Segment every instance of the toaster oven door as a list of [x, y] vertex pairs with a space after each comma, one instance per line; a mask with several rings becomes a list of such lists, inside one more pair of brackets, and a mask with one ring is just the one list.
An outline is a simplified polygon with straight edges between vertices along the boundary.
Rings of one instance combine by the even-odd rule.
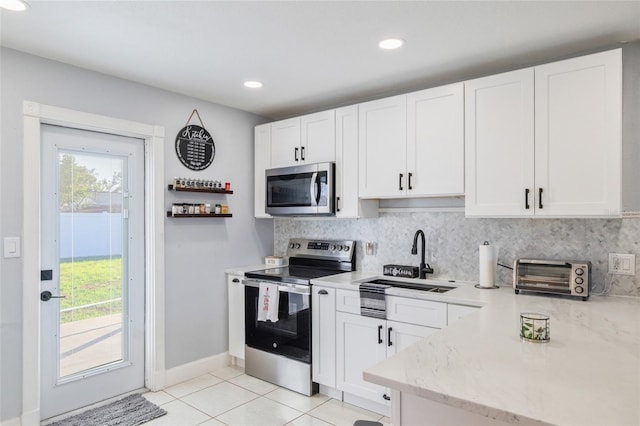
[[565, 294], [571, 295], [571, 284], [572, 264], [564, 262], [552, 262], [544, 263], [534, 262], [523, 262], [516, 265], [514, 286], [516, 289], [536, 291], [548, 293]]

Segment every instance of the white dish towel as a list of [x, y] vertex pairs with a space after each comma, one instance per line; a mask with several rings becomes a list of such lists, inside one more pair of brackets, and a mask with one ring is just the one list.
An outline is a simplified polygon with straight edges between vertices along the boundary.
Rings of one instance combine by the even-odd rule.
[[273, 283], [261, 282], [259, 289], [258, 312], [258, 321], [265, 321], [278, 322], [278, 317], [279, 295], [278, 285]]

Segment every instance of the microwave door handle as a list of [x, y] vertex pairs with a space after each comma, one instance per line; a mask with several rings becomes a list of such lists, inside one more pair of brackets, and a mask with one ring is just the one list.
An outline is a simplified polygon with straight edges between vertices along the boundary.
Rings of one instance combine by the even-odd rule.
[[312, 201], [312, 206], [317, 206], [319, 200], [318, 181], [318, 172], [314, 172], [312, 175], [310, 184], [309, 191]]

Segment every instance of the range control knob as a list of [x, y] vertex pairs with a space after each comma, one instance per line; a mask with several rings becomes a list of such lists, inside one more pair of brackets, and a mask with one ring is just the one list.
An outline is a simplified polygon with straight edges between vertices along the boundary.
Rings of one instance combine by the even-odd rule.
[[290, 243], [289, 246], [289, 248], [293, 249], [295, 246], [295, 244], [294, 243]]
[[580, 294], [583, 293], [584, 290], [583, 287], [578, 286], [576, 287], [575, 288], [576, 293]]
[[295, 243], [295, 248], [298, 249], [301, 247], [300, 243]]
[[576, 275], [580, 275], [579, 276], [584, 274], [584, 270], [581, 268], [576, 268], [575, 273]]
[[345, 245], [343, 249], [346, 253], [347, 252], [350, 251], [350, 247], [349, 245]]
[[576, 277], [575, 279], [575, 283], [580, 285], [584, 283], [584, 279], [581, 277]]

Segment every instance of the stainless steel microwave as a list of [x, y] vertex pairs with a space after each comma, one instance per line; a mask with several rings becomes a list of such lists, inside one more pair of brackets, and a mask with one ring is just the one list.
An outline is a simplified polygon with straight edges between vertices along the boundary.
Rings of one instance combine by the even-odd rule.
[[270, 169], [266, 170], [266, 198], [265, 203], [266, 213], [275, 216], [296, 216], [319, 215], [329, 216], [335, 214], [335, 163], [327, 162], [288, 167]]
[[513, 275], [513, 285], [516, 294], [522, 291], [570, 296], [587, 300], [589, 296], [591, 284], [591, 263], [587, 261], [576, 261], [529, 259], [518, 259], [514, 262]]

